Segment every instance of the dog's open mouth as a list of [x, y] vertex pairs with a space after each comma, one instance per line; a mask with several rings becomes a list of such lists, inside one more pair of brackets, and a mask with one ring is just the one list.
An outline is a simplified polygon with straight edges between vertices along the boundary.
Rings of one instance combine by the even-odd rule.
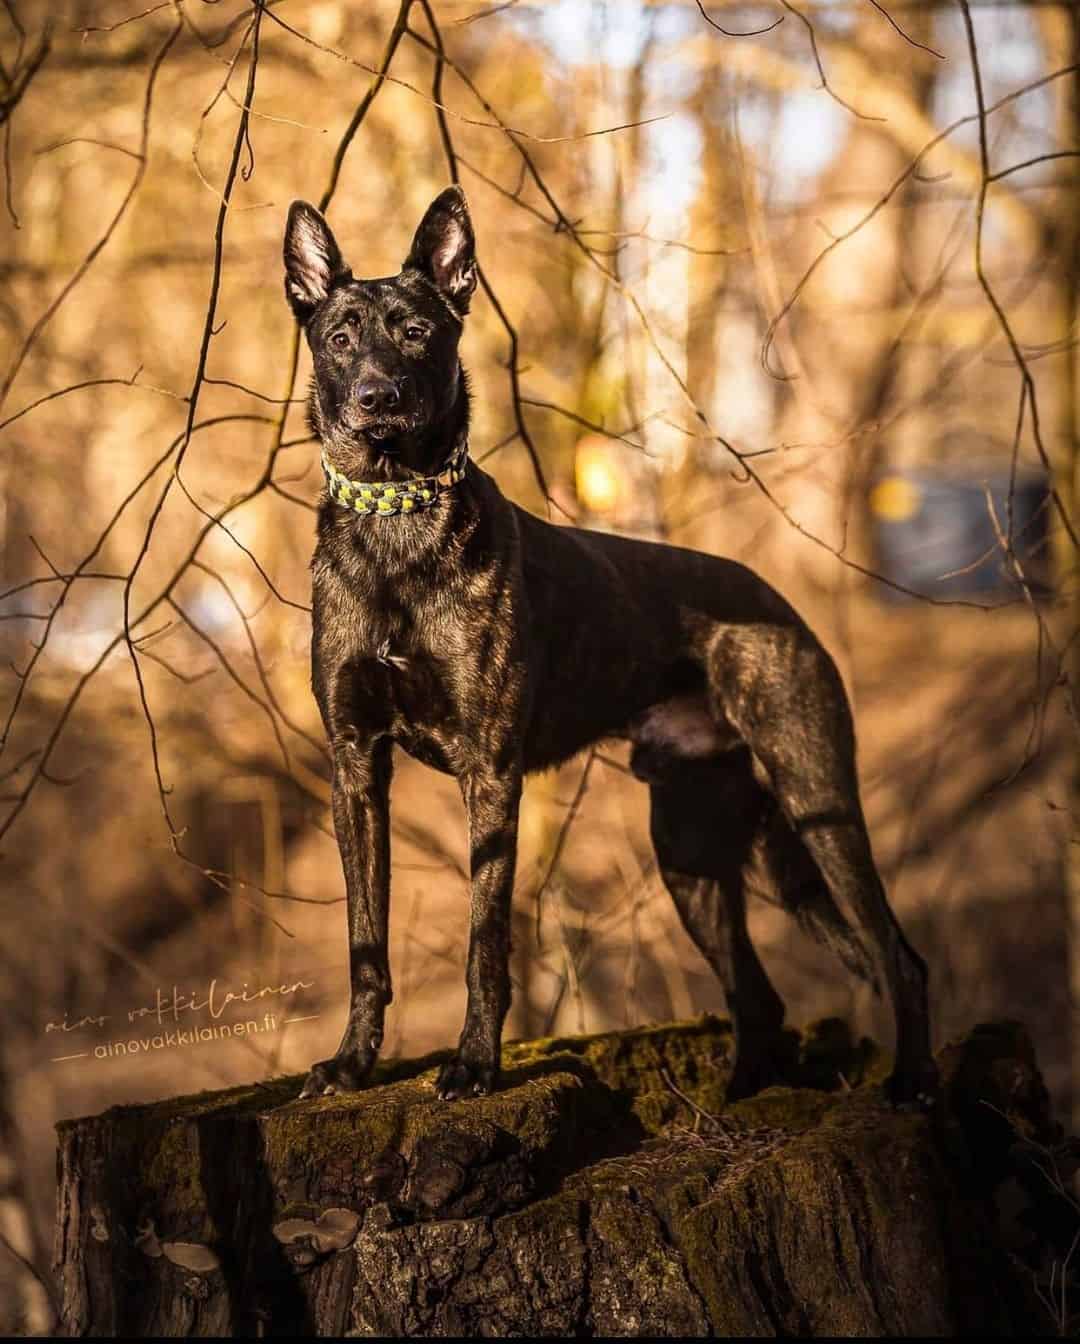
[[364, 422], [354, 427], [353, 432], [356, 436], [378, 446], [382, 451], [393, 451], [396, 440], [412, 432], [416, 427], [412, 418], [394, 417]]
[[402, 431], [400, 426], [386, 422], [378, 422], [366, 427], [361, 431], [366, 438], [379, 442], [383, 442], [394, 437]]

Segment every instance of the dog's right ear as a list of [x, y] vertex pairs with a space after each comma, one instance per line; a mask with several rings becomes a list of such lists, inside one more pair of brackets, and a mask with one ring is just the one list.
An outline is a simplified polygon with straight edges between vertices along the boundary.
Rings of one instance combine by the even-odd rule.
[[290, 207], [284, 241], [285, 284], [286, 296], [298, 321], [305, 325], [315, 309], [335, 285], [351, 279], [351, 271], [345, 264], [333, 234], [320, 212], [306, 202], [297, 200]]

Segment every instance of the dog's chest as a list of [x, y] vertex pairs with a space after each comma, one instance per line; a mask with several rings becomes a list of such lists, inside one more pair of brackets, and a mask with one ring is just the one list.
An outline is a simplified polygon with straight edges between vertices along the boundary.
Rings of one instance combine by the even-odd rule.
[[412, 656], [382, 655], [378, 662], [387, 734], [400, 746], [415, 758], [439, 770], [455, 772], [463, 766], [462, 751], [465, 735], [457, 685], [439, 661], [426, 654]]
[[438, 769], [452, 772], [465, 763], [461, 756], [468, 738], [470, 662], [452, 623], [447, 623], [437, 604], [402, 607], [392, 602], [367, 601], [338, 602], [333, 623], [323, 622], [313, 648], [317, 676], [327, 676], [337, 689], [334, 695], [336, 714], [364, 737], [390, 736], [412, 756]]

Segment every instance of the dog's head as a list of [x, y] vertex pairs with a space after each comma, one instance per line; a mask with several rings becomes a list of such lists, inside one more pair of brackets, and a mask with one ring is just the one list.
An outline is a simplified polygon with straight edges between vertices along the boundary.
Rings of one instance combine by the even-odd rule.
[[310, 411], [314, 428], [344, 472], [359, 472], [396, 461], [415, 472], [434, 473], [441, 469], [466, 412], [466, 394], [458, 354], [459, 339], [477, 279], [474, 237], [465, 197], [459, 187], [449, 187], [432, 202], [418, 228], [400, 274], [391, 278], [355, 280], [323, 216], [307, 202], [297, 201], [290, 208], [284, 243], [286, 295], [311, 348], [315, 368]]

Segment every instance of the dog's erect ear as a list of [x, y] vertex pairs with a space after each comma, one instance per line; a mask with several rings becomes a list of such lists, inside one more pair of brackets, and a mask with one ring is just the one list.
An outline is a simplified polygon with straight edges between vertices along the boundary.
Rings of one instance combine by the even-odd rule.
[[418, 269], [430, 279], [461, 316], [467, 313], [477, 282], [474, 236], [466, 199], [460, 187], [452, 186], [444, 190], [430, 205], [417, 230], [404, 266]]
[[317, 305], [326, 297], [334, 285], [351, 278], [351, 272], [345, 264], [333, 235], [323, 216], [311, 204], [297, 200], [290, 207], [284, 241], [285, 285], [286, 295], [298, 321], [306, 323]]

